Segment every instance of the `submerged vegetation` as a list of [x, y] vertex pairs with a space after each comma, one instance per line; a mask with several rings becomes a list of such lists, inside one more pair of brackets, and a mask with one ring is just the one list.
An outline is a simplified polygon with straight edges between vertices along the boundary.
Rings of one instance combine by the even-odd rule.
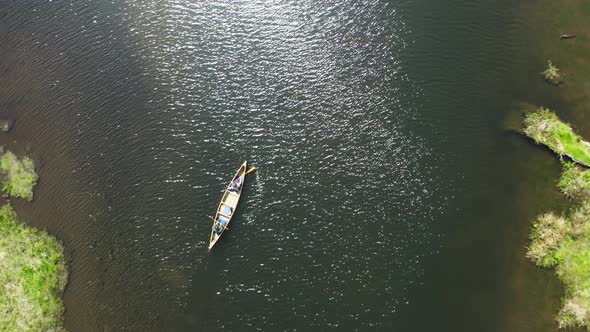
[[583, 141], [573, 130], [569, 125], [561, 121], [555, 113], [545, 108], [540, 108], [535, 112], [531, 113], [526, 116], [524, 122], [524, 133], [533, 139], [538, 143], [545, 145], [561, 156], [565, 155], [569, 157], [573, 160], [583, 165], [590, 167], [590, 143]]
[[[565, 296], [562, 302], [562, 307], [557, 317], [560, 327], [564, 328], [576, 326], [590, 328], [590, 170], [581, 167], [571, 162], [563, 162], [563, 172], [557, 186], [565, 195], [578, 203], [577, 207], [565, 215], [560, 215], [550, 212], [538, 216], [533, 226], [530, 238], [531, 242], [527, 251], [527, 256], [540, 267], [555, 267], [558, 276], [565, 286]], [[555, 114], [547, 110], [543, 109], [526, 117], [525, 122], [525, 133], [540, 143], [544, 144], [561, 155], [571, 155], [573, 159], [587, 165], [588, 147], [568, 126], [560, 121]]]
[[7, 204], [0, 208], [0, 273], [0, 331], [62, 331], [61, 320], [63, 306], [60, 297], [66, 284], [67, 275], [61, 243], [43, 231], [32, 228], [18, 222], [11, 205]]
[[7, 151], [0, 159], [0, 168], [4, 176], [4, 179], [2, 189], [7, 195], [26, 199], [30, 201], [33, 199], [33, 188], [36, 184], [38, 177], [36, 173], [33, 161], [27, 157], [23, 157], [20, 161], [14, 153]]
[[546, 68], [542, 73], [546, 81], [554, 85], [558, 85], [562, 82], [562, 78], [560, 72], [560, 71], [550, 60], [547, 62], [547, 66]]

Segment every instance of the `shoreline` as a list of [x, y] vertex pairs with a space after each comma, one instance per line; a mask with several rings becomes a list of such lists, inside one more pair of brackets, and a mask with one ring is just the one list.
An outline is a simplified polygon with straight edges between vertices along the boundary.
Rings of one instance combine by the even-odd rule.
[[[590, 270], [590, 169], [590, 144], [584, 140], [590, 138], [590, 119], [587, 114], [590, 103], [590, 97], [587, 93], [587, 79], [590, 75], [590, 63], [587, 58], [590, 53], [590, 23], [587, 19], [590, 9], [583, 0], [573, 0], [566, 4], [547, 1], [523, 6], [530, 18], [530, 27], [520, 33], [532, 42], [524, 49], [520, 61], [527, 75], [517, 81], [523, 104], [546, 105], [559, 112], [549, 114], [540, 112], [530, 113], [527, 107], [519, 107], [518, 113], [526, 110], [525, 120], [520, 122], [521, 132], [559, 156], [561, 160], [561, 173], [553, 185], [568, 202], [564, 208], [550, 204], [538, 208], [529, 228], [529, 240], [525, 245], [527, 259], [548, 272], [554, 273], [562, 287], [560, 305], [552, 305], [552, 315], [560, 328], [582, 328], [590, 331], [590, 294]], [[575, 35], [575, 38], [560, 38], [564, 35]], [[531, 127], [531, 120], [542, 120]], [[530, 118], [531, 114], [540, 115], [537, 119]], [[560, 77], [548, 75], [552, 71]], [[529, 294], [540, 300], [537, 294]], [[541, 200], [538, 195], [532, 199]], [[515, 68], [519, 73], [523, 68]]]
[[[545, 146], [558, 155], [562, 161], [562, 173], [557, 186], [563, 194], [574, 202], [574, 207], [565, 213], [547, 212], [537, 215], [530, 234], [530, 242], [525, 256], [541, 268], [555, 268], [555, 272], [565, 288], [565, 295], [562, 301], [562, 306], [556, 318], [560, 328], [585, 327], [590, 330], [590, 169], [590, 148], [587, 142], [573, 130], [571, 126], [562, 121], [551, 110], [540, 107], [536, 112], [527, 114], [523, 122], [523, 132], [538, 144]], [[563, 161], [564, 156], [573, 162]]]

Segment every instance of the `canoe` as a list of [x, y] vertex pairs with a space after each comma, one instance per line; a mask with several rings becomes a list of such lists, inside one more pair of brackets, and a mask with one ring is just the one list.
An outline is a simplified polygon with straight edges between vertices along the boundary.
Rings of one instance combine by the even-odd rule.
[[247, 166], [247, 161], [244, 161], [226, 188], [218, 207], [213, 223], [208, 250], [210, 250], [216, 243], [225, 231], [228, 230], [228, 226], [237, 208], [244, 184]]

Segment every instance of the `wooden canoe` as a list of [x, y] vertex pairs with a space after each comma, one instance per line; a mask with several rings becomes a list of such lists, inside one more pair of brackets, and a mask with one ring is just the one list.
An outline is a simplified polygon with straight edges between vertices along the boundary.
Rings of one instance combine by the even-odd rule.
[[244, 184], [247, 167], [247, 161], [244, 161], [226, 188], [223, 195], [216, 212], [212, 227], [209, 245], [208, 249], [211, 250], [224, 232], [228, 230], [228, 226], [237, 208]]

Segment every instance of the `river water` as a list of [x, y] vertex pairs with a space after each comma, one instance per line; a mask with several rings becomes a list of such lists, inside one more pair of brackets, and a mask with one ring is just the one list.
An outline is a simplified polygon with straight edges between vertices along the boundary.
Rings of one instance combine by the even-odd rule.
[[[558, 307], [561, 288], [549, 271], [539, 271], [523, 258], [530, 219], [544, 206], [566, 206], [552, 186], [559, 172], [559, 162], [501, 126], [518, 98], [513, 75], [524, 65], [522, 35], [514, 33], [526, 25], [527, 3], [515, 7], [511, 1], [434, 0], [342, 0], [326, 1], [164, 0], [92, 2], [54, 1], [8, 1], [0, 3], [0, 115], [16, 119], [15, 129], [0, 140], [14, 150], [34, 156], [41, 176], [34, 203], [15, 202], [17, 212], [30, 224], [47, 229], [65, 243], [71, 278], [65, 294], [65, 326], [70, 331], [159, 330], [198, 331], [378, 330], [421, 331], [538, 331], [555, 329], [552, 317]], [[206, 251], [213, 213], [226, 183], [244, 159], [259, 170], [247, 179], [244, 195], [230, 230], [211, 252]]]

